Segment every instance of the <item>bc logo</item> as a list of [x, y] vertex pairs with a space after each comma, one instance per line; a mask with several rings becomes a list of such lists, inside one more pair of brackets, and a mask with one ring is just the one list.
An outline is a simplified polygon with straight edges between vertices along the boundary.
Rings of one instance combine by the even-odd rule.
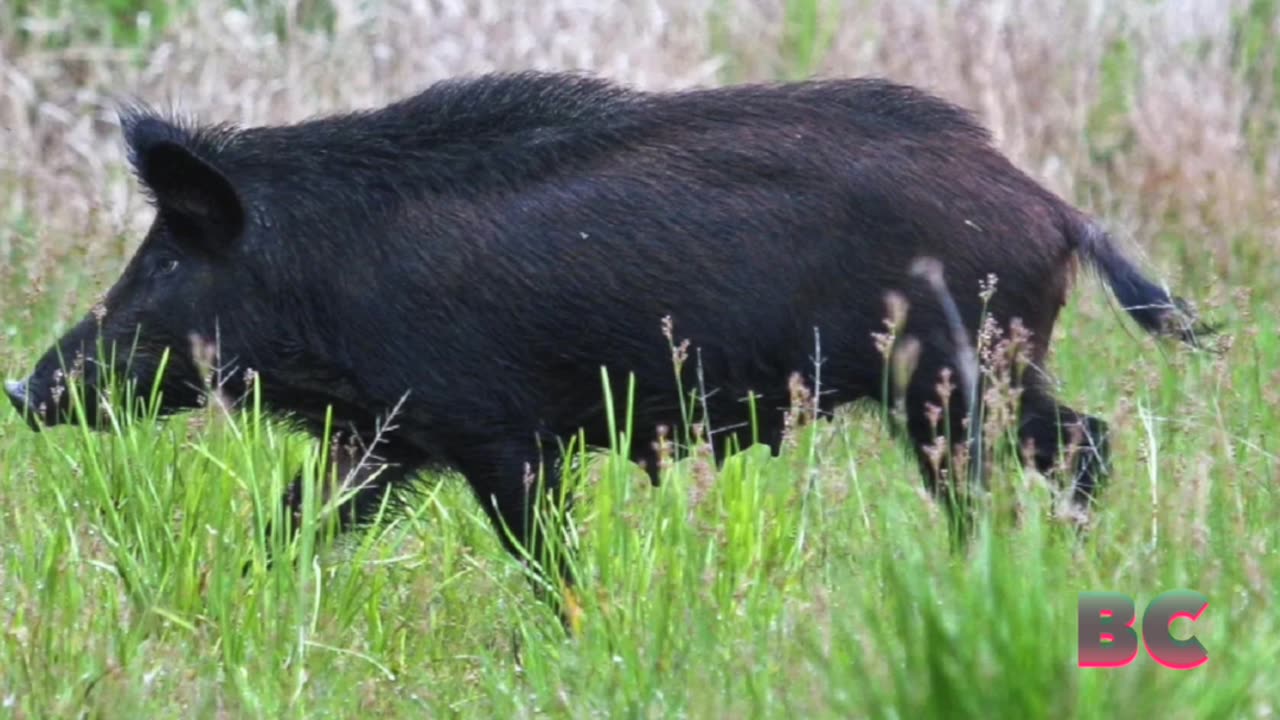
[[[1125, 594], [1113, 592], [1081, 592], [1078, 601], [1078, 644], [1079, 666], [1083, 668], [1115, 668], [1130, 664], [1138, 655], [1138, 636], [1133, 626], [1137, 618], [1133, 600]], [[1193, 622], [1197, 621], [1208, 607], [1208, 598], [1200, 593], [1187, 590], [1174, 590], [1160, 594], [1149, 603], [1142, 617], [1142, 640], [1148, 654], [1165, 668], [1184, 670], [1196, 668], [1208, 661], [1208, 653], [1193, 633], [1183, 641], [1173, 636], [1171, 623], [1180, 618], [1186, 618]]]

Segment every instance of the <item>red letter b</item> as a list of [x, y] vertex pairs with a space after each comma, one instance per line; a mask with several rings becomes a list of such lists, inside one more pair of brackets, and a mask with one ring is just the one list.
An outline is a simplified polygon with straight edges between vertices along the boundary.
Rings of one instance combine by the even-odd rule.
[[1081, 592], [1078, 601], [1078, 642], [1079, 666], [1083, 668], [1112, 668], [1127, 665], [1135, 659], [1138, 651], [1138, 637], [1133, 628], [1136, 617], [1134, 604], [1130, 597], [1120, 593], [1104, 592]]

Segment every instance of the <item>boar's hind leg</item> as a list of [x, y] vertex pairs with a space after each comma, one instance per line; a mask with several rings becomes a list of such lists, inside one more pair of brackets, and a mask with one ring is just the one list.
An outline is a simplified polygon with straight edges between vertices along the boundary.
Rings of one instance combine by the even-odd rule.
[[[1070, 467], [1072, 500], [1078, 508], [1085, 508], [1095, 499], [1102, 479], [1108, 471], [1109, 457], [1108, 425], [1101, 419], [1083, 414], [1059, 403], [1043, 387], [1033, 384], [1024, 388], [1020, 405], [1019, 444], [1030, 449], [1037, 471], [1049, 475], [1064, 458]], [[904, 409], [907, 415], [906, 432], [910, 437], [929, 490], [944, 503], [953, 520], [960, 520], [963, 528], [965, 518], [955, 515], [959, 508], [948, 488], [957, 484], [950, 454], [943, 449], [963, 444], [967, 436], [965, 410], [967, 403], [964, 392], [952, 379], [953, 387], [949, 401], [950, 413], [942, 412], [935, 365], [929, 365], [927, 371], [915, 373], [909, 385]], [[950, 443], [938, 438], [945, 433], [949, 421]]]
[[901, 410], [906, 416], [905, 429], [896, 422], [891, 423], [892, 429], [909, 437], [927, 488], [933, 496], [942, 502], [953, 522], [960, 522], [952, 530], [960, 530], [964, 527], [963, 518], [957, 515], [960, 487], [968, 479], [955, 477], [957, 469], [952, 465], [953, 449], [966, 443], [966, 394], [955, 379], [958, 374], [950, 368], [952, 390], [945, 402], [941, 395], [940, 382], [943, 363], [924, 363], [910, 378]]
[[1019, 430], [1019, 442], [1025, 447], [1029, 446], [1037, 471], [1047, 475], [1057, 467], [1060, 460], [1065, 460], [1070, 470], [1072, 481], [1072, 499], [1077, 508], [1084, 509], [1096, 498], [1102, 478], [1108, 471], [1110, 449], [1107, 424], [1099, 418], [1082, 414], [1057, 402], [1046, 392], [1038, 388], [1027, 388], [1021, 404], [1021, 420]]

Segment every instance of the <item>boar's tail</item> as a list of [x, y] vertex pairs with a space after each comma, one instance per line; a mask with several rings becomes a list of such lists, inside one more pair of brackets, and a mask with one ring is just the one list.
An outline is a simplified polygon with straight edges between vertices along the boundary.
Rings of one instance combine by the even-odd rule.
[[1068, 222], [1072, 230], [1069, 234], [1078, 253], [1103, 276], [1119, 303], [1142, 328], [1154, 335], [1175, 337], [1185, 344], [1198, 349], [1204, 349], [1203, 341], [1213, 336], [1219, 329], [1201, 321], [1190, 304], [1180, 297], [1172, 295], [1149, 279], [1120, 251], [1113, 239], [1095, 220], [1077, 215]]

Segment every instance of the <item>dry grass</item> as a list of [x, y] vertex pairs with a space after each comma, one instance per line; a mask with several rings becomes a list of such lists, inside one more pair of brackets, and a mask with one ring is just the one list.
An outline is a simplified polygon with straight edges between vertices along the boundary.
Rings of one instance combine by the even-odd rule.
[[[254, 123], [286, 121], [337, 109], [376, 105], [451, 75], [527, 67], [589, 69], [639, 86], [658, 89], [719, 82], [726, 71], [739, 80], [769, 80], [788, 68], [783, 4], [766, 0], [642, 0], [612, 4], [562, 0], [510, 3], [497, 0], [396, 0], [380, 3], [333, 0], [337, 15], [333, 34], [291, 27], [287, 43], [277, 38], [265, 13], [253, 15], [211, 1], [181, 16], [142, 53], [78, 44], [62, 51], [19, 47], [17, 29], [56, 29], [71, 16], [10, 24], [0, 35], [0, 126], [0, 182], [9, 218], [23, 218], [38, 239], [25, 268], [8, 268], [13, 279], [43, 279], [67, 265], [102, 269], [104, 283], [148, 216], [123, 169], [113, 107], [131, 96], [212, 119]], [[879, 0], [823, 4], [833, 43], [815, 71], [828, 75], [880, 74], [925, 85], [980, 112], [1008, 153], [1052, 187], [1106, 214], [1123, 234], [1147, 242], [1171, 222], [1200, 241], [1193, 264], [1211, 260], [1219, 274], [1235, 275], [1233, 244], [1242, 236], [1280, 250], [1273, 223], [1280, 153], [1246, 143], [1245, 120], [1268, 109], [1232, 65], [1231, 17], [1245, 6], [1244, 0], [1179, 0], [1156, 4], [1042, 0]], [[1131, 92], [1131, 106], [1112, 108], [1105, 124], [1090, 128], [1091, 115], [1105, 98], [1104, 57], [1119, 40], [1133, 49], [1127, 82], [1112, 83]], [[59, 304], [68, 311], [85, 307], [90, 298], [75, 296]], [[25, 241], [6, 229], [1, 250]], [[1167, 260], [1172, 253], [1153, 247], [1152, 255]]]

